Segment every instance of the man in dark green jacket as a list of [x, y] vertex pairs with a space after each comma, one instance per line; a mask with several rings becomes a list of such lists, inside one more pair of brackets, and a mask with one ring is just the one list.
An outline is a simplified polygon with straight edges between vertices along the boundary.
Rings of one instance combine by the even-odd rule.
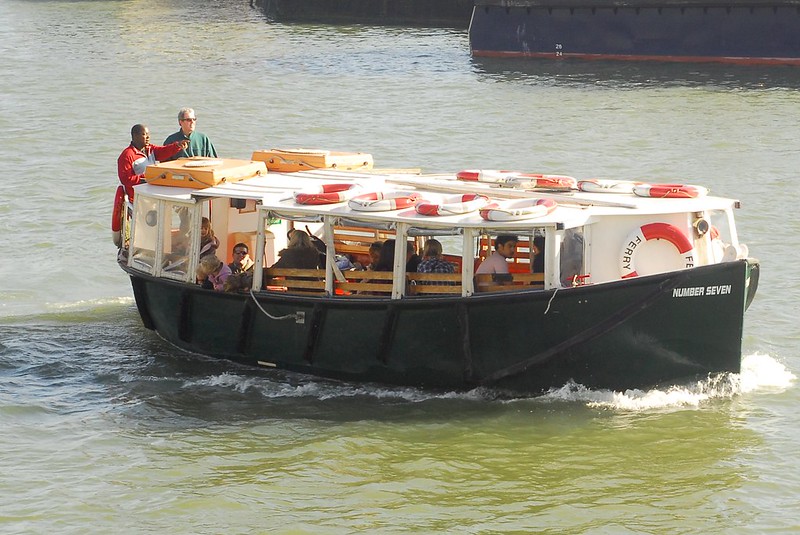
[[195, 112], [192, 108], [182, 108], [178, 114], [178, 121], [180, 126], [180, 130], [166, 138], [164, 145], [168, 145], [177, 141], [188, 140], [190, 144], [186, 148], [180, 151], [168, 160], [173, 160], [179, 158], [196, 156], [217, 158], [217, 153], [212, 143], [205, 134], [196, 131], [196, 124], [197, 120]]

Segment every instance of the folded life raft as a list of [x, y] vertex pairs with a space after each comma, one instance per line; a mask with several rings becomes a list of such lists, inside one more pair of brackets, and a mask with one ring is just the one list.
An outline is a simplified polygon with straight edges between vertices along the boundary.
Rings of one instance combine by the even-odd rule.
[[333, 151], [296, 148], [298, 149], [281, 149], [259, 150], [253, 151], [252, 160], [264, 162], [270, 171], [291, 172], [320, 169], [355, 170], [368, 170], [373, 168], [373, 160], [371, 154], [356, 152], [337, 152]]
[[259, 175], [267, 173], [265, 163], [247, 160], [192, 157], [159, 163], [147, 166], [145, 172], [145, 180], [151, 184], [192, 188], [203, 188], [215, 186], [224, 183], [236, 182]]

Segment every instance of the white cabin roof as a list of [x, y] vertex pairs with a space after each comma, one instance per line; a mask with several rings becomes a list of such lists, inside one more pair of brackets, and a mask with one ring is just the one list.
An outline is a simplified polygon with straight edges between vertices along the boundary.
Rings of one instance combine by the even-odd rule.
[[[136, 187], [136, 191], [148, 196], [185, 202], [201, 198], [220, 198], [253, 199], [261, 202], [261, 208], [283, 217], [316, 217], [327, 214], [344, 218], [379, 223], [403, 222], [422, 228], [478, 228], [515, 229], [535, 227], [550, 227], [571, 228], [591, 223], [594, 219], [613, 216], [681, 213], [728, 209], [738, 205], [738, 201], [709, 195], [695, 198], [650, 198], [621, 193], [556, 192], [523, 190], [498, 186], [494, 184], [458, 180], [455, 174], [423, 175], [326, 170], [287, 173], [273, 172], [252, 178], [202, 189], [192, 189], [144, 184]], [[323, 205], [302, 205], [295, 202], [293, 192], [335, 183], [350, 183], [359, 185], [361, 194], [378, 191], [419, 191], [424, 199], [436, 202], [449, 195], [472, 193], [484, 194], [494, 201], [537, 198], [553, 198], [559, 206], [549, 214], [536, 218], [504, 222], [484, 221], [477, 211], [461, 215], [433, 216], [420, 215], [413, 208], [380, 212], [366, 212], [351, 209], [346, 202]]]

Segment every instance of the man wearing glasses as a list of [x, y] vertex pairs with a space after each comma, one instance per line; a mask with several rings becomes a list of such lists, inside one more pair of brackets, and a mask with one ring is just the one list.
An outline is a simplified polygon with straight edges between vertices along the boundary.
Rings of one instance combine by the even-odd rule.
[[182, 108], [178, 114], [178, 121], [180, 126], [180, 130], [170, 136], [165, 140], [164, 145], [183, 140], [189, 140], [189, 146], [180, 151], [167, 161], [179, 158], [198, 156], [217, 158], [217, 153], [212, 143], [205, 134], [196, 131], [196, 124], [197, 120], [195, 112], [192, 108]]
[[229, 266], [233, 274], [248, 272], [252, 272], [254, 266], [254, 262], [248, 255], [249, 251], [248, 246], [243, 243], [237, 243], [233, 248], [233, 262]]

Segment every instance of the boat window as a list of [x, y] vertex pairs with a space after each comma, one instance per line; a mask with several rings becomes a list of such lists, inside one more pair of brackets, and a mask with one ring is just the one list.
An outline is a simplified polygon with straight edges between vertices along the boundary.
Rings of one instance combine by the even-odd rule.
[[190, 246], [194, 238], [195, 230], [191, 224], [190, 211], [187, 205], [166, 202], [164, 210], [169, 224], [164, 227], [165, 234], [162, 243], [162, 275], [169, 277], [182, 277], [186, 274], [189, 263]]
[[[519, 239], [513, 257], [508, 259], [509, 271], [513, 273], [544, 273], [544, 229], [534, 229], [533, 236], [510, 232], [506, 233], [516, 235]], [[494, 250], [494, 244], [497, 234], [479, 236], [476, 246], [477, 257], [475, 261], [475, 270]], [[530, 245], [533, 238], [533, 247]]]
[[155, 254], [158, 237], [158, 201], [141, 195], [137, 195], [133, 219], [133, 233], [130, 250], [129, 265], [135, 268], [149, 273], [153, 272], [155, 261]]
[[730, 256], [736, 254], [735, 247], [732, 250], [732, 245], [734, 245], [733, 234], [730, 223], [729, 213], [724, 210], [713, 210], [708, 213], [709, 225], [709, 235], [711, 239], [711, 249], [714, 261], [719, 262], [726, 260], [731, 260]]
[[[335, 225], [333, 229], [335, 250], [337, 255], [337, 264], [344, 269], [357, 269], [365, 267], [371, 263], [370, 246], [375, 242], [383, 242], [389, 239], [394, 239], [395, 235], [394, 231], [358, 226], [347, 226]], [[346, 257], [346, 261], [338, 257]]]
[[560, 270], [562, 286], [570, 287], [578, 283], [577, 277], [583, 273], [584, 255], [584, 242], [583, 227], [565, 230], [561, 246], [560, 259]]
[[732, 232], [730, 227], [728, 213], [724, 210], [715, 210], [709, 212], [709, 217], [710, 229], [712, 240], [716, 239], [720, 239], [724, 244], [732, 244]]

